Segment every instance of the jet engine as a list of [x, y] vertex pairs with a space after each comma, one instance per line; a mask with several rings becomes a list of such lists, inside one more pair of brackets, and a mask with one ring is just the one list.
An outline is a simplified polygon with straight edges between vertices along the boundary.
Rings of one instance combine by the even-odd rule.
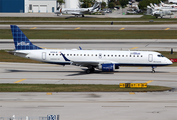
[[103, 71], [104, 72], [111, 72], [115, 71], [115, 64], [109, 63], [107, 64], [100, 64], [98, 67], [98, 69]]

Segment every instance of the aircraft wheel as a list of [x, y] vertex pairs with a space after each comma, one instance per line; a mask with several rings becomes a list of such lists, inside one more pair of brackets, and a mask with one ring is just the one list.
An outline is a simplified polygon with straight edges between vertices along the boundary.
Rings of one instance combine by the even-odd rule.
[[87, 73], [85, 74], [90, 74], [91, 72], [90, 68], [89, 70], [88, 68], [85, 72]]
[[92, 71], [90, 72], [95, 72], [95, 69], [93, 68], [89, 69]]
[[154, 67], [152, 70], [152, 73], [155, 73]]

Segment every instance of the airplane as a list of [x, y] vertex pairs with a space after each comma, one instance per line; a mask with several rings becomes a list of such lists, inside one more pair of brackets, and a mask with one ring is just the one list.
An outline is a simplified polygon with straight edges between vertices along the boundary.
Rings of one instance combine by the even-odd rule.
[[170, 16], [174, 14], [172, 13], [176, 10], [175, 9], [169, 6], [165, 7], [163, 7], [153, 6], [151, 2], [149, 7], [148, 5], [147, 8], [151, 9], [151, 15], [156, 17], [156, 18], [160, 17], [163, 18], [163, 16], [170, 15]]
[[94, 2], [96, 3], [92, 6], [94, 7], [86, 8], [75, 8], [77, 9], [69, 8], [62, 8], [64, 9], [61, 8], [55, 12], [53, 13], [57, 14], [57, 17], [59, 13], [61, 17], [62, 14], [68, 14], [75, 15], [77, 17], [81, 15], [83, 16], [81, 17], [85, 17], [84, 14], [89, 14], [99, 11], [101, 8], [101, 3], [99, 2]]
[[80, 46], [80, 50], [74, 49], [67, 50], [65, 49], [61, 50], [55, 49], [45, 49], [32, 44], [30, 41], [20, 29], [19, 27], [15, 25], [11, 25], [11, 29], [15, 47], [15, 51], [10, 51], [8, 52], [12, 54], [18, 56], [43, 62], [48, 63], [62, 65], [73, 65], [83, 67], [87, 67], [86, 71], [84, 71], [88, 74], [94, 72], [96, 68], [97, 69], [100, 70], [104, 72], [113, 72], [121, 66], [150, 66], [152, 67], [152, 71], [154, 74], [155, 70], [155, 67], [160, 66], [162, 66], [171, 65], [172, 63], [169, 59], [165, 57], [161, 54], [157, 52], [149, 51], [128, 51], [108, 50], [83, 50]]
[[177, 12], [177, 5], [171, 4], [173, 5], [168, 4], [164, 4], [162, 1], [160, 4], [160, 6], [157, 6], [155, 3], [154, 6], [151, 2], [150, 4], [151, 5], [146, 7], [153, 9], [155, 11], [160, 11], [158, 10], [164, 11]]
[[168, 7], [172, 7], [177, 8], [177, 5], [175, 4], [166, 4], [161, 1], [161, 3], [160, 1], [161, 6]]

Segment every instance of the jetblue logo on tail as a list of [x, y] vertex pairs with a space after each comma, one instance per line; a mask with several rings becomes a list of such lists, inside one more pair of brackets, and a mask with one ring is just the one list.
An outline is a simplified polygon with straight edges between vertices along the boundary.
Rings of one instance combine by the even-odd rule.
[[17, 46], [29, 46], [30, 44], [31, 43], [19, 42], [18, 41]]

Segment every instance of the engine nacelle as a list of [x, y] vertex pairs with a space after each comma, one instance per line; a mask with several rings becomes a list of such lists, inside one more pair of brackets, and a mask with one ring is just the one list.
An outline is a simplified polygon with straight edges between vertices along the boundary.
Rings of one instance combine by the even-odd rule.
[[113, 72], [115, 69], [115, 64], [114, 64], [108, 63], [110, 64], [103, 64], [99, 65], [99, 69], [103, 71], [104, 72]]

